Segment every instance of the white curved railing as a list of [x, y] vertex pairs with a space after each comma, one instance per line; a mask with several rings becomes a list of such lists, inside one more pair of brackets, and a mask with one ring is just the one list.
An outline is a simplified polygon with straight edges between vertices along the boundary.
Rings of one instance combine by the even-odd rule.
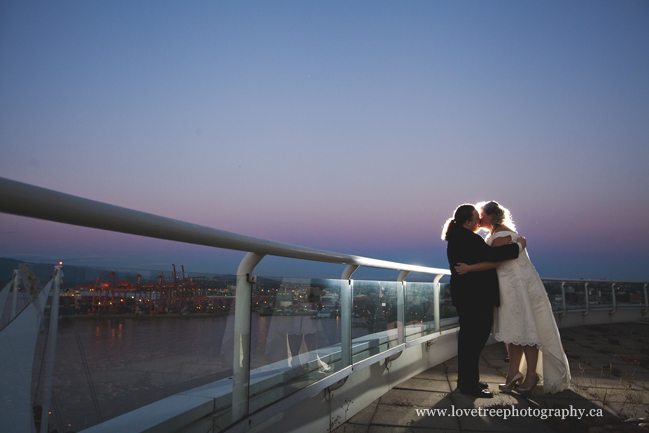
[[[353, 273], [360, 266], [402, 271], [398, 279], [403, 284], [408, 273], [413, 272], [435, 275], [435, 284], [444, 275], [450, 275], [450, 270], [405, 264], [296, 246], [243, 235], [163, 217], [75, 196], [7, 179], [0, 177], [0, 212], [68, 224], [148, 237], [247, 252], [237, 271], [234, 341], [234, 369], [232, 418], [235, 422], [248, 416], [248, 393], [250, 373], [250, 309], [251, 289], [256, 277], [251, 274], [257, 264], [267, 255], [347, 265], [340, 279], [350, 280]], [[341, 293], [341, 317], [342, 327], [341, 344], [342, 370], [335, 377], [348, 375], [352, 364], [351, 337], [351, 284], [342, 286], [346, 293]], [[403, 285], [398, 296], [401, 301], [399, 311], [398, 346], [383, 353], [383, 357], [398, 353], [405, 348], [403, 321]], [[438, 292], [435, 298], [435, 330], [440, 330], [439, 305]]]
[[[385, 359], [389, 361], [397, 358], [405, 349], [437, 338], [444, 333], [440, 317], [440, 278], [451, 273], [446, 269], [417, 266], [284, 244], [198, 225], [94, 201], [14, 181], [0, 178], [0, 212], [87, 227], [168, 240], [247, 252], [237, 271], [234, 329], [233, 378], [231, 388], [232, 404], [230, 426], [235, 430], [245, 430], [258, 425], [278, 411], [295, 403], [302, 397], [298, 395], [283, 397], [275, 408], [266, 408], [249, 414], [251, 381], [250, 362], [250, 305], [252, 289], [257, 277], [253, 274], [254, 267], [267, 255], [347, 265], [341, 276], [340, 295], [341, 342], [338, 357], [342, 368], [311, 386], [311, 392], [339, 386], [352, 372]], [[374, 339], [385, 346], [380, 352], [359, 358], [354, 354], [351, 334], [353, 290], [352, 274], [360, 266], [402, 271], [394, 285], [397, 302], [397, 331], [374, 334]], [[616, 287], [626, 282], [582, 280], [559, 280], [543, 279], [547, 283], [561, 284], [560, 290], [556, 295], [560, 302], [554, 302], [555, 313], [581, 312], [584, 317], [591, 311], [607, 309], [613, 315], [619, 307], [641, 309], [644, 316], [648, 307], [647, 284], [644, 284], [644, 301], [624, 306], [617, 302]], [[435, 275], [434, 283], [424, 283], [432, 293], [434, 322], [423, 324], [423, 332], [415, 333], [405, 325], [407, 315], [405, 304], [407, 289], [405, 278], [411, 272]], [[599, 304], [589, 298], [590, 285], [610, 284], [610, 302]], [[193, 413], [186, 425], [198, 422], [210, 414], [209, 404], [199, 411], [194, 407], [186, 410]], [[570, 297], [566, 295], [566, 286], [582, 284], [584, 289], [572, 290]], [[95, 430], [103, 431], [99, 424]]]
[[309, 248], [276, 242], [185, 222], [87, 199], [7, 179], [0, 177], [0, 212], [75, 225], [186, 243], [254, 253], [260, 255], [269, 255], [322, 262], [433, 274], [449, 274], [449, 270], [411, 265]]

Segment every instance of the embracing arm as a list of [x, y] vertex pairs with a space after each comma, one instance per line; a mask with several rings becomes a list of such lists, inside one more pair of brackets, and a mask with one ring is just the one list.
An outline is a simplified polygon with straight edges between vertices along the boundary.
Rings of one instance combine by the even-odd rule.
[[[494, 240], [494, 244], [492, 248], [483, 242], [484, 248], [481, 248], [481, 261], [498, 262], [500, 261], [514, 259], [518, 257], [520, 251], [526, 248], [526, 239], [521, 236], [516, 243], [506, 243], [503, 245], [497, 245], [501, 242], [509, 242], [512, 237], [499, 238]], [[503, 241], [499, 240], [503, 238]]]
[[471, 272], [483, 271], [495, 268], [501, 263], [499, 262], [482, 262], [471, 265], [468, 265], [464, 263], [458, 263], [455, 267], [456, 272], [460, 275], [462, 275], [466, 273]]

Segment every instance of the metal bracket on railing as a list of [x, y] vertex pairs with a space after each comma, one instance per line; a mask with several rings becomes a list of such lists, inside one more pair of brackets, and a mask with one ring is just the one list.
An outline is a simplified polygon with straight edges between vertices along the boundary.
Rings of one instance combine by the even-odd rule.
[[410, 272], [411, 271], [402, 271], [399, 275], [397, 279], [397, 282], [404, 282], [404, 281], [406, 277]]
[[392, 361], [394, 361], [400, 357], [403, 352], [404, 351], [401, 351], [385, 359], [385, 368], [388, 370], [390, 370], [391, 365]]
[[352, 275], [359, 267], [359, 265], [348, 265], [344, 270], [341, 277], [342, 280], [350, 280]]
[[331, 398], [333, 397], [332, 391], [334, 391], [344, 386], [349, 377], [350, 376], [346, 376], [346, 377], [335, 383], [324, 389], [325, 397], [325, 398], [327, 402], [331, 402]]
[[429, 340], [425, 343], [426, 347], [426, 351], [428, 352], [429, 351], [431, 346], [436, 343], [439, 339], [439, 337], [431, 340]]

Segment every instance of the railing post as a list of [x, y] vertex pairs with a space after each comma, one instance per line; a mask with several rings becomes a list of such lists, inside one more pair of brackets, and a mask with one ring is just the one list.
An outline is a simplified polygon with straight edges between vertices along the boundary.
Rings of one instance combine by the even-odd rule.
[[611, 285], [612, 294], [613, 302], [613, 308], [616, 309], [617, 307], [616, 294], [615, 289], [615, 285], [614, 281]]
[[55, 266], [54, 285], [50, 310], [50, 322], [47, 343], [47, 363], [45, 367], [45, 381], [43, 395], [42, 413], [41, 420], [40, 433], [48, 433], [49, 416], [52, 390], [52, 379], [56, 350], [56, 343], [58, 326], [59, 304], [60, 287], [62, 276], [61, 265]]
[[583, 314], [584, 316], [588, 314], [590, 309], [589, 296], [589, 290], [588, 288], [589, 282], [586, 282], [585, 285], [585, 302], [586, 310]]
[[233, 364], [232, 416], [232, 422], [239, 421], [248, 415], [249, 411], [249, 393], [248, 395], [250, 372], [250, 334], [251, 312], [251, 295], [253, 280], [251, 273], [255, 266], [263, 259], [264, 255], [250, 252], [242, 260], [237, 271], [235, 310]]
[[351, 278], [352, 274], [360, 267], [356, 265], [348, 265], [343, 272], [341, 278], [343, 281], [341, 287], [341, 356], [342, 368], [352, 365], [352, 339], [351, 324], [353, 300], [353, 281]]
[[19, 288], [19, 281], [21, 277], [20, 269], [15, 269], [13, 276], [13, 285], [12, 302], [10, 314], [10, 320], [16, 317], [17, 301], [17, 296]]
[[647, 308], [648, 310], [649, 308], [649, 302], [648, 289], [649, 283], [645, 283], [644, 287], [645, 303], [645, 312]]
[[440, 285], [439, 281], [443, 276], [443, 274], [437, 274], [435, 278], [433, 283], [434, 303], [434, 331], [439, 332], [441, 328], [440, 313]]
[[562, 304], [562, 309], [558, 316], [559, 318], [563, 318], [567, 313], [567, 305], [565, 289], [566, 282], [564, 280], [561, 284]]
[[405, 341], [405, 307], [406, 285], [405, 278], [409, 273], [409, 271], [402, 271], [396, 281], [401, 283], [397, 288], [397, 332], [398, 330], [397, 339], [397, 344], [403, 344]]

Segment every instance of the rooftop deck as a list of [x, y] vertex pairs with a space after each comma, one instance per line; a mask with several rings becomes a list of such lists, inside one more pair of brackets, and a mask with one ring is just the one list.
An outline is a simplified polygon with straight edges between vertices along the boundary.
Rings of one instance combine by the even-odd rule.
[[[260, 239], [123, 208], [0, 178], [0, 212], [129, 234], [247, 252], [227, 290], [236, 293], [234, 308], [218, 330], [225, 350], [210, 355], [212, 370], [200, 377], [160, 373], [158, 377], [179, 377], [178, 381], [158, 388], [172, 392], [109, 415], [103, 423], [91, 373], [79, 344], [82, 357], [77, 376], [87, 378], [94, 407], [98, 421], [86, 431], [110, 433], [114, 431], [184, 433], [228, 431], [232, 433], [277, 431], [298, 432], [443, 430], [448, 431], [550, 431], [553, 426], [561, 431], [587, 431], [591, 424], [616, 423], [633, 416], [646, 416], [649, 349], [646, 314], [649, 309], [649, 282], [550, 279], [543, 280], [573, 368], [573, 389], [554, 396], [534, 395], [529, 399], [514, 395], [497, 395], [495, 399], [475, 400], [454, 392], [457, 321], [446, 285], [438, 283], [449, 269], [424, 267], [307, 248]], [[266, 255], [344, 265], [340, 279], [306, 279], [294, 294], [296, 301], [304, 296], [316, 311], [316, 290], [340, 302], [331, 332], [281, 327], [285, 314], [275, 314], [276, 336], [284, 339], [288, 352], [256, 364], [250, 338], [271, 334], [252, 325], [251, 304], [266, 286], [253, 271]], [[16, 305], [18, 290], [28, 294], [21, 271], [17, 271], [0, 295], [1, 305], [12, 289], [12, 303], [6, 309], [7, 347], [19, 340], [33, 352], [0, 350], [7, 359], [0, 359], [5, 374], [3, 389], [16, 382], [21, 395], [6, 391], [0, 416], [13, 422], [11, 431], [23, 432], [33, 421], [29, 387], [31, 369], [25, 368], [32, 359], [46, 298], [52, 290], [50, 334], [55, 337], [63, 268], [61, 263], [40, 293], [42, 301], [28, 301], [19, 314]], [[602, 414], [584, 419], [577, 425], [566, 425], [576, 420], [528, 416], [470, 415], [457, 412], [475, 409], [546, 410], [596, 409]], [[503, 380], [506, 368], [502, 343], [488, 347], [483, 354], [483, 378], [495, 389]], [[44, 426], [48, 425], [57, 338], [48, 338], [48, 360], [41, 399]], [[401, 272], [395, 281], [355, 281], [351, 275], [361, 266]], [[139, 383], [121, 357], [117, 376], [124, 382]], [[327, 337], [320, 346], [308, 347], [305, 335], [319, 333]], [[157, 288], [155, 311], [165, 312], [162, 297], [169, 284]], [[409, 273], [426, 274], [433, 282], [406, 282]], [[21, 316], [33, 327], [28, 343], [22, 336]], [[93, 381], [105, 383], [111, 396], [114, 380], [102, 374]], [[289, 335], [302, 336], [302, 345], [291, 352]], [[366, 323], [361, 334], [351, 332], [359, 318]], [[450, 414], [427, 415], [423, 409], [451, 410]], [[269, 339], [260, 347], [278, 347], [276, 340]], [[183, 354], [193, 359], [193, 367], [197, 354], [189, 350]], [[276, 281], [273, 293], [278, 293], [283, 277]], [[219, 381], [209, 374], [226, 372]], [[145, 363], [144, 378], [154, 363]], [[283, 308], [273, 296], [269, 303]], [[149, 309], [154, 298], [149, 288]], [[185, 386], [189, 379], [202, 382]], [[14, 381], [14, 371], [23, 374]]]
[[[337, 433], [398, 433], [431, 431], [532, 432], [585, 432], [594, 427], [602, 427], [607, 424], [619, 427], [600, 431], [620, 431], [622, 421], [631, 418], [647, 418], [649, 414], [649, 321], [576, 327], [561, 330], [563, 345], [570, 362], [572, 377], [571, 388], [561, 393], [544, 395], [540, 385], [529, 399], [516, 394], [497, 393], [497, 385], [503, 382], [509, 365], [504, 361], [505, 347], [499, 343], [487, 346], [482, 354], [480, 369], [482, 380], [487, 382], [495, 395], [493, 399], [477, 399], [463, 395], [455, 390], [457, 377], [457, 357], [432, 368], [400, 384], [333, 431]], [[540, 416], [503, 417], [486, 415], [457, 415], [459, 409], [490, 408], [513, 408], [520, 410], [551, 408], [560, 409], [600, 409], [603, 416], [583, 417], [580, 421], [574, 417], [549, 417], [543, 421]], [[447, 409], [447, 416], [417, 413], [417, 409]], [[627, 423], [625, 431], [636, 431]]]

